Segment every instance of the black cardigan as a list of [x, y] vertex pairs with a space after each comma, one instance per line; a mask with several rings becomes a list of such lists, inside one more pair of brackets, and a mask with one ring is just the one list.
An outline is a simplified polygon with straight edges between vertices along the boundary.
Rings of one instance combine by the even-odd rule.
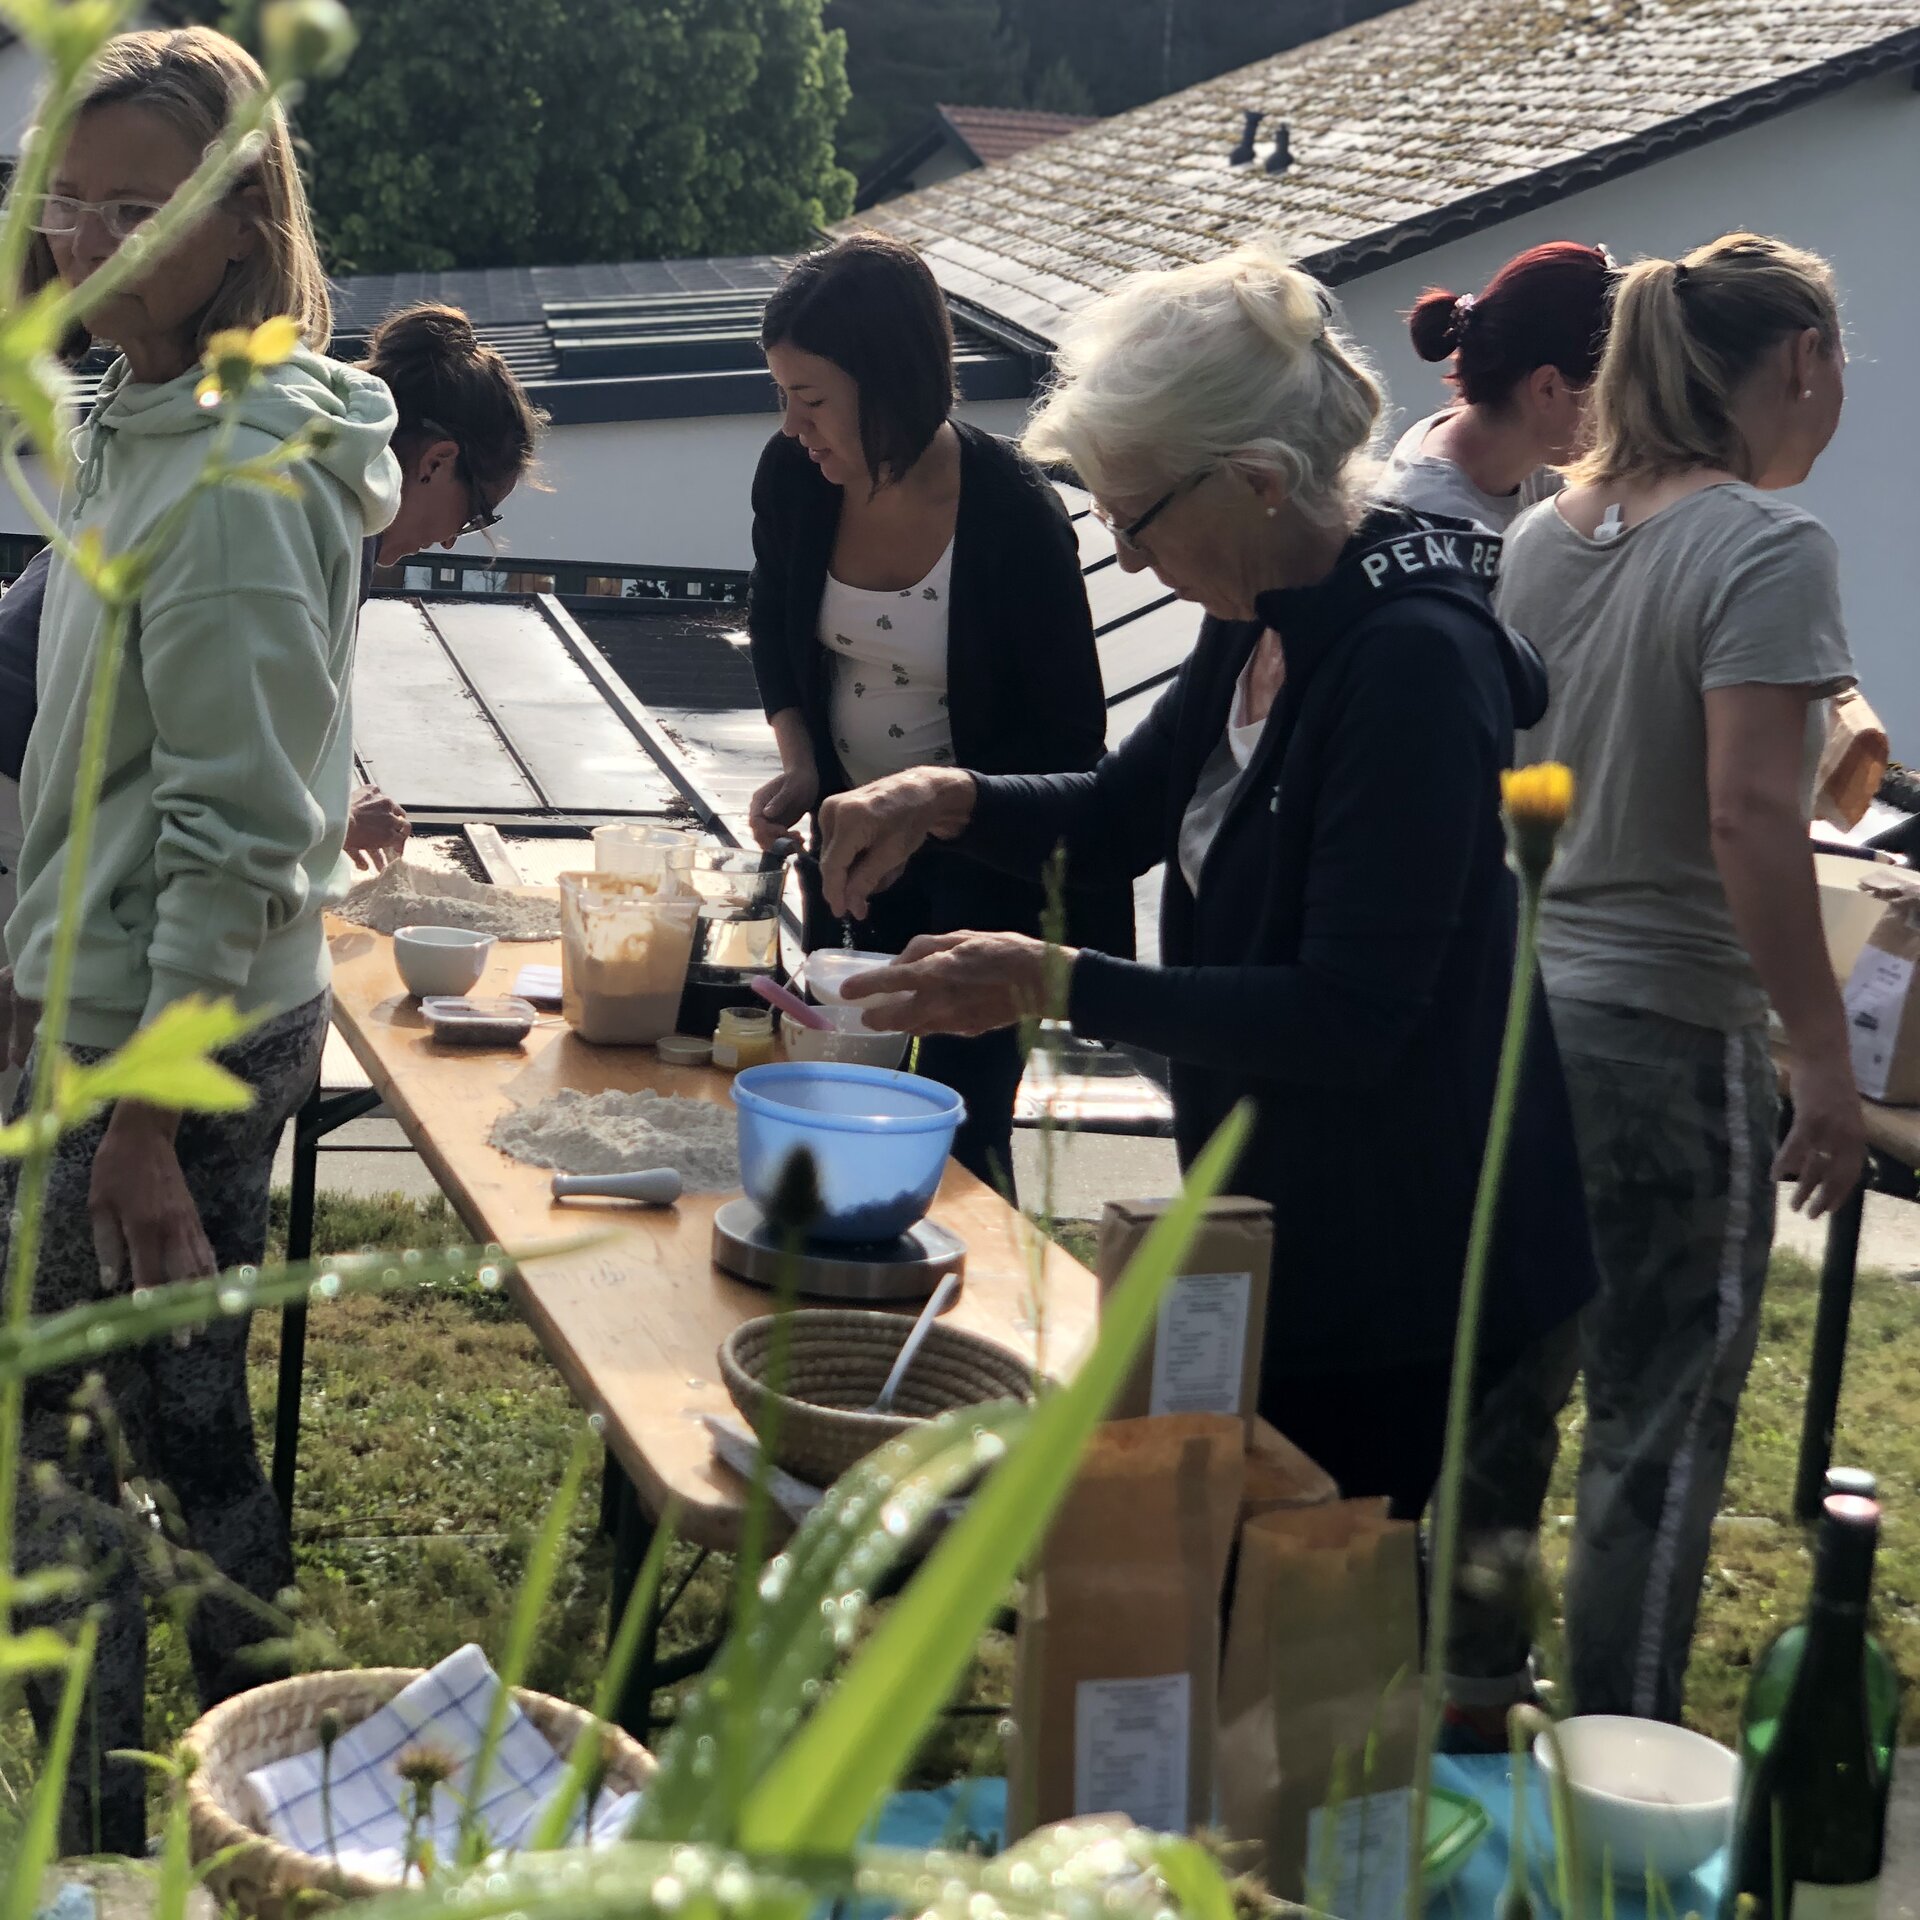
[[[991, 772], [1068, 772], [1093, 768], [1103, 751], [1107, 710], [1074, 531], [1059, 497], [1042, 472], [1007, 442], [956, 420], [961, 462], [948, 620], [948, 701], [956, 764]], [[830, 737], [828, 656], [818, 642], [819, 612], [838, 526], [843, 490], [825, 479], [797, 441], [776, 433], [763, 452], [752, 488], [754, 560], [748, 622], [755, 675], [766, 714], [798, 707], [811, 736], [824, 798], [851, 785]], [[993, 881], [931, 848], [920, 866], [943, 893], [971, 893], [961, 924], [1037, 929], [1042, 896], [1031, 882]], [[1116, 887], [1088, 890], [1069, 865], [1068, 908], [1073, 935], [1122, 952], [1132, 952], [1130, 891]]]
[[[1070, 1017], [1083, 1036], [1140, 1044], [1170, 1057], [1179, 1150], [1189, 1160], [1239, 1097], [1253, 1097], [1257, 1123], [1233, 1187], [1275, 1204], [1277, 1237], [1266, 1363], [1269, 1414], [1284, 1425], [1284, 1377], [1421, 1363], [1448, 1353], [1511, 976], [1517, 902], [1499, 817], [1498, 772], [1510, 762], [1512, 734], [1544, 708], [1546, 678], [1536, 655], [1495, 620], [1487, 598], [1501, 543], [1457, 524], [1386, 507], [1372, 514], [1325, 583], [1261, 597], [1255, 623], [1205, 622], [1195, 651], [1145, 721], [1090, 774], [983, 778], [963, 851], [1023, 871], [1063, 837], [1085, 876], [1130, 877], [1166, 861], [1160, 968], [1084, 951], [1073, 970]], [[1541, 1002], [1522, 1088], [1484, 1319], [1484, 1351], [1510, 1351], [1576, 1311], [1595, 1285], [1585, 1209], [1559, 1060]], [[1197, 898], [1179, 870], [1176, 836], [1203, 766], [1222, 739], [1236, 683], [1264, 623], [1281, 635], [1287, 678], [1203, 868]]]

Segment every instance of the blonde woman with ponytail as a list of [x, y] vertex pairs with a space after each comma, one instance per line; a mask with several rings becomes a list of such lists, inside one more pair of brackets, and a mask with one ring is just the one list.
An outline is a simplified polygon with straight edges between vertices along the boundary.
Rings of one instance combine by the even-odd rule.
[[[1383, 393], [1325, 290], [1268, 246], [1216, 262], [1133, 279], [1089, 310], [1063, 340], [1056, 385], [1026, 436], [1035, 458], [1073, 468], [1113, 535], [1120, 568], [1152, 571], [1205, 614], [1195, 648], [1150, 714], [1091, 771], [1037, 777], [920, 767], [824, 803], [822, 884], [833, 911], [860, 911], [929, 837], [980, 863], [1036, 875], [1060, 843], [1081, 882], [1129, 880], [1165, 863], [1158, 966], [1082, 947], [1067, 954], [1066, 1012], [1077, 1033], [1167, 1058], [1179, 1151], [1189, 1160], [1240, 1098], [1257, 1117], [1233, 1190], [1271, 1202], [1276, 1234], [1261, 1407], [1355, 1494], [1385, 1496], [1402, 1516], [1419, 1516], [1438, 1470], [1461, 1266], [1502, 1032], [1515, 933], [1514, 883], [1504, 864], [1498, 785], [1517, 724], [1537, 719], [1545, 683], [1537, 660], [1494, 619], [1488, 599], [1500, 541], [1369, 499]], [[1528, 1344], [1572, 1315], [1592, 1291], [1591, 1255], [1564, 1092], [1544, 1016], [1536, 1028], [1494, 1270], [1483, 1383], [1495, 1384]], [[1049, 959], [1038, 940], [975, 930], [918, 941], [858, 987], [891, 996], [884, 1019], [919, 1032], [974, 1033], [1006, 1027], [1048, 1003]], [[1383, 1169], [1376, 1145], [1382, 1111], [1411, 1146]]]
[[[1542, 962], [1571, 1091], [1602, 1279], [1582, 1340], [1588, 1411], [1566, 1608], [1571, 1678], [1578, 1709], [1677, 1719], [1700, 1585], [1741, 1391], [1755, 1348], [1779, 1179], [1812, 1216], [1836, 1206], [1860, 1179], [1865, 1148], [1843, 1013], [1822, 934], [1806, 822], [1825, 699], [1852, 683], [1832, 537], [1781, 493], [1803, 481], [1837, 429], [1845, 364], [1835, 286], [1823, 260], [1776, 240], [1732, 234], [1677, 260], [1644, 260], [1624, 274], [1592, 402], [1593, 443], [1562, 494], [1525, 516], [1510, 534], [1500, 611], [1541, 649], [1552, 685], [1548, 716], [1523, 741], [1522, 758], [1570, 763], [1580, 798], [1545, 900]], [[1765, 1024], [1771, 1002], [1793, 1047], [1794, 1125], [1776, 1155], [1777, 1084]]]

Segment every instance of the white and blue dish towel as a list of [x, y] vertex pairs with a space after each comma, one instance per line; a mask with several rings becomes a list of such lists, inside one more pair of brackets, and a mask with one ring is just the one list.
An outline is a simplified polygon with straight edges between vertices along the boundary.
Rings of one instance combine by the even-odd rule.
[[[322, 1793], [322, 1757], [319, 1747], [254, 1771], [248, 1775], [265, 1831], [285, 1845], [369, 1879], [402, 1882], [413, 1794], [397, 1767], [413, 1748], [432, 1747], [454, 1764], [451, 1780], [434, 1790], [428, 1836], [441, 1865], [452, 1862], [485, 1729], [500, 1683], [480, 1648], [470, 1643], [425, 1673], [365, 1721], [344, 1731], [333, 1747], [326, 1794]], [[478, 1816], [494, 1852], [523, 1849], [565, 1778], [567, 1760], [510, 1700], [505, 1728], [485, 1780]], [[641, 1796], [600, 1791], [590, 1829], [593, 1845], [618, 1842]], [[584, 1817], [575, 1816], [568, 1843], [579, 1844], [587, 1837]], [[331, 1806], [331, 1839], [323, 1800]]]

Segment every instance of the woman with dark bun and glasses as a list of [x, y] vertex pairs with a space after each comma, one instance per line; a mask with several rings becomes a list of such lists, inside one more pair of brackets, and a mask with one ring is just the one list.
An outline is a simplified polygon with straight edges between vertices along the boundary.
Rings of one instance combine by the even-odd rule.
[[1539, 246], [1509, 261], [1478, 295], [1427, 288], [1408, 316], [1412, 345], [1425, 362], [1451, 362], [1447, 378], [1459, 395], [1455, 403], [1412, 424], [1389, 457], [1384, 493], [1420, 511], [1448, 515], [1503, 532], [1520, 512], [1559, 489], [1558, 469], [1579, 451], [1589, 387], [1605, 343], [1614, 269], [1605, 248], [1564, 241]]
[[[1105, 702], [1074, 532], [1056, 492], [1037, 467], [1008, 443], [954, 418], [953, 338], [944, 295], [914, 250], [880, 235], [858, 234], [798, 261], [767, 304], [760, 340], [785, 409], [755, 476], [750, 628], [753, 663], [783, 770], [753, 796], [750, 821], [763, 847], [792, 829], [825, 798], [911, 767], [966, 765], [1009, 774], [1088, 770], [1105, 748]], [[1044, 890], [930, 845], [866, 908], [856, 935], [860, 946], [898, 953], [916, 936], [980, 928], [1038, 934]], [[954, 1156], [983, 1179], [1009, 1181], [1012, 1109], [1023, 1066], [1016, 1033], [1007, 1029], [975, 1037], [931, 1036], [920, 1045], [919, 1070], [959, 1091], [969, 1108]], [[1129, 889], [1079, 890], [1068, 872], [1068, 909], [1077, 936], [1111, 951], [1132, 952]], [[842, 931], [807, 874], [807, 945], [839, 944]]]

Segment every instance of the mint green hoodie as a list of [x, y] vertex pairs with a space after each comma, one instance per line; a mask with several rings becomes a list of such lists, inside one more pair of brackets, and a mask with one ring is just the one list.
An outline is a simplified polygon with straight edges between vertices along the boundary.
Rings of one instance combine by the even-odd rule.
[[[262, 455], [313, 418], [334, 423], [327, 450], [298, 469], [299, 499], [234, 484], [204, 493], [144, 584], [117, 690], [93, 854], [88, 863], [69, 1038], [77, 1045], [117, 1047], [168, 1004], [191, 993], [233, 997], [244, 1010], [286, 1011], [315, 997], [330, 979], [322, 920], [340, 864], [352, 777], [351, 676], [365, 537], [388, 526], [398, 508], [401, 473], [388, 445], [397, 419], [383, 383], [304, 349], [261, 378], [241, 402], [230, 458]], [[5, 930], [20, 993], [44, 999], [102, 603], [71, 566], [55, 563], [43, 615], [38, 664], [39, 711], [23, 763], [20, 901]], [[61, 525], [74, 538], [98, 528], [109, 554], [130, 548], [195, 481], [211, 449], [218, 420], [195, 402], [198, 369], [164, 385], [135, 385], [119, 362], [75, 443], [81, 468], [62, 503]]]

